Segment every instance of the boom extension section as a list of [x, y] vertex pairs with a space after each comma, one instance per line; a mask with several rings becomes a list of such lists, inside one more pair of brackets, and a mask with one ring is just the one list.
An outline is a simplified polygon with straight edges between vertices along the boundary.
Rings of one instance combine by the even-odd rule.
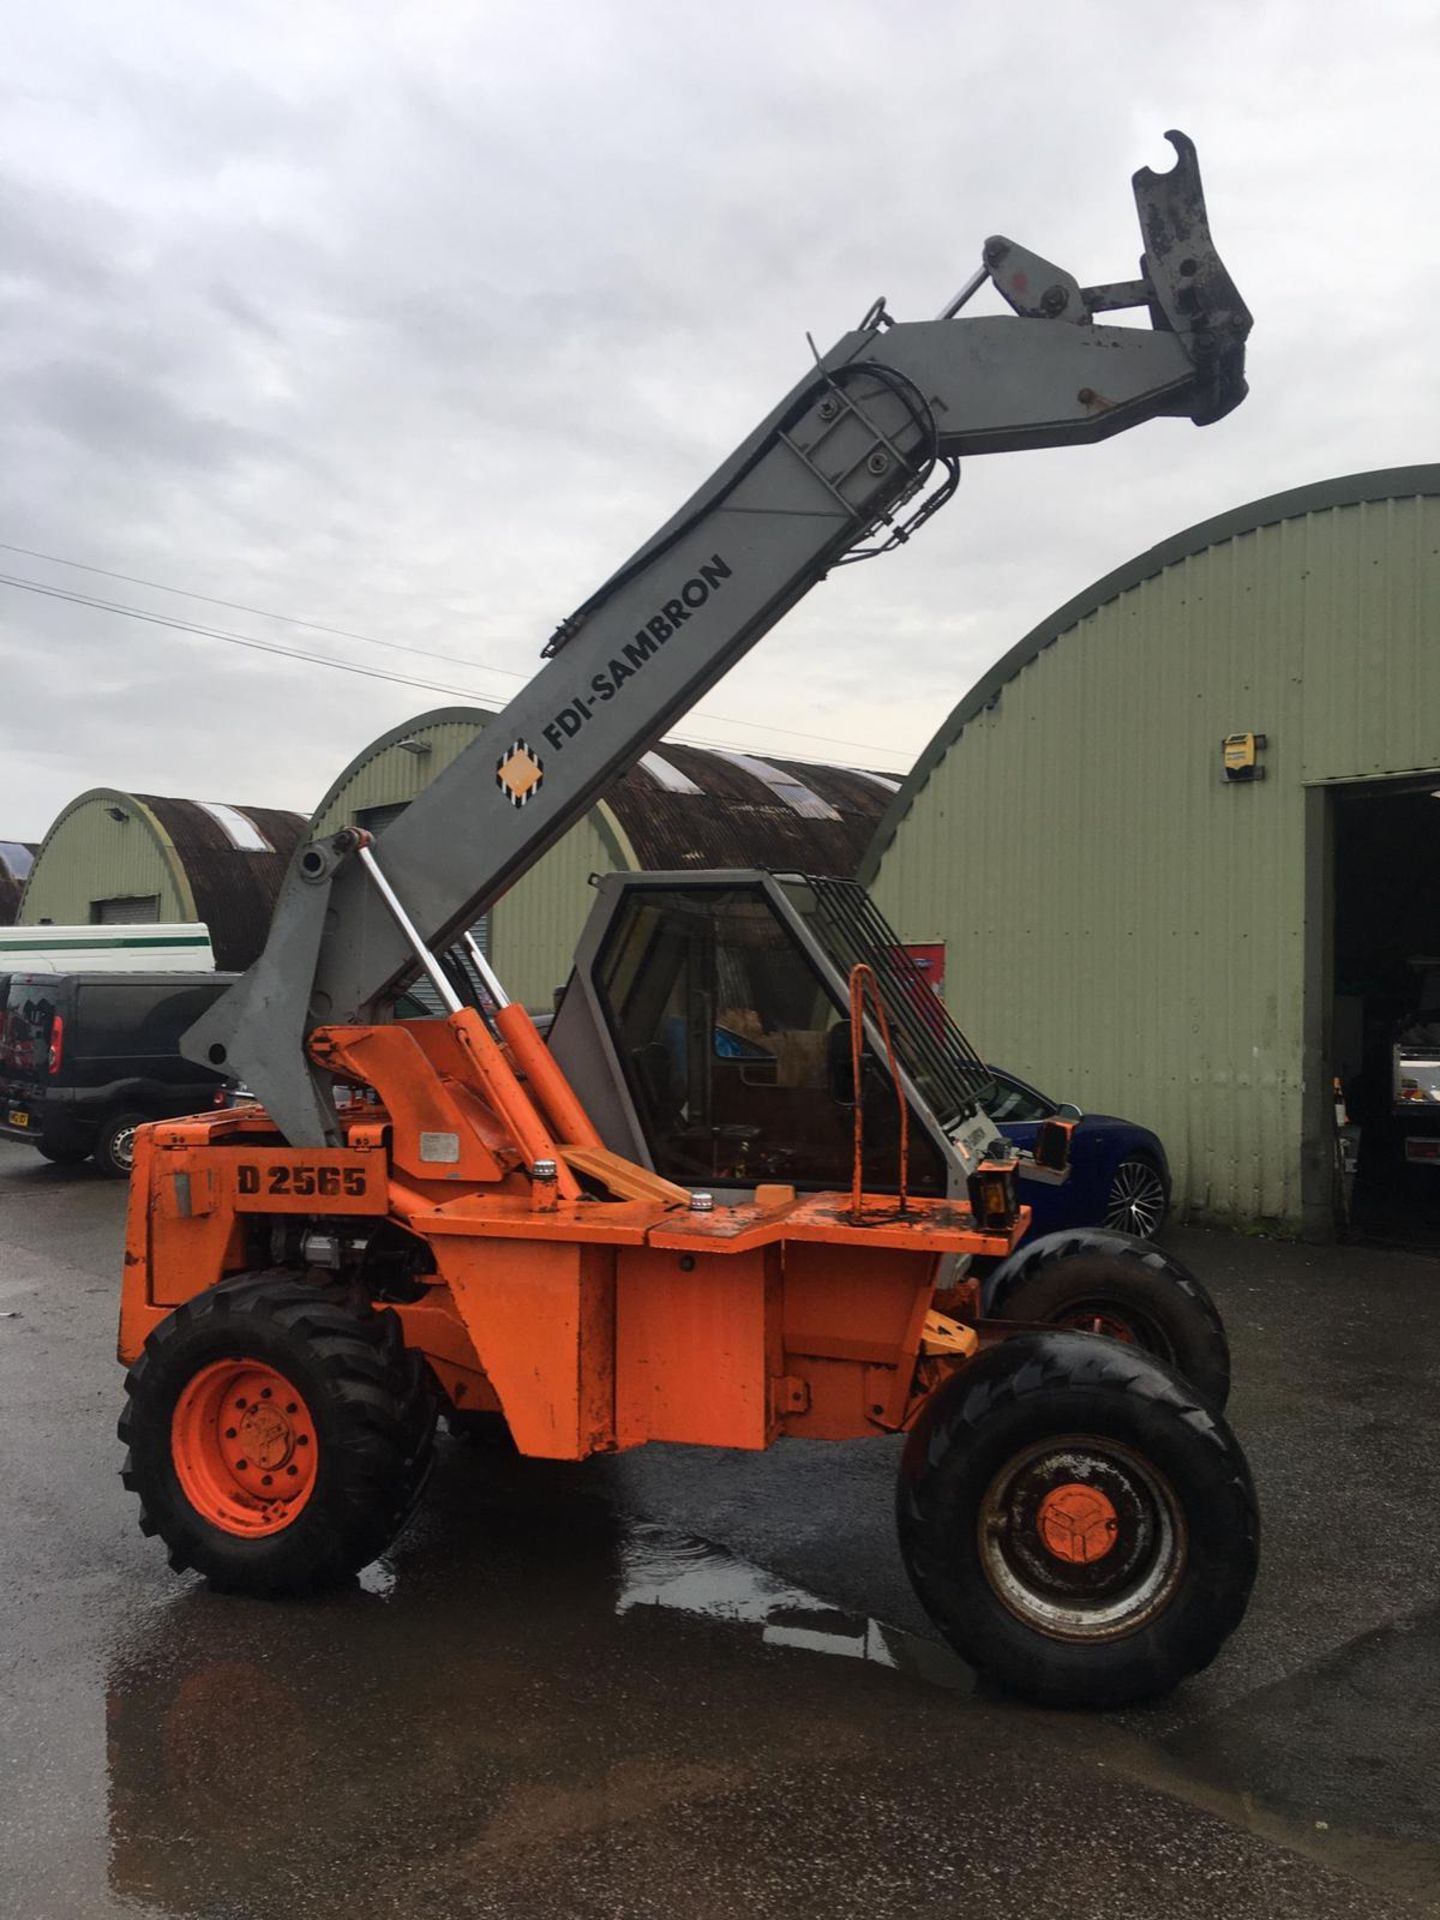
[[[1133, 180], [1145, 248], [1138, 280], [1083, 289], [1073, 276], [1002, 237], [986, 242], [982, 266], [937, 320], [897, 323], [877, 300], [859, 326], [830, 349], [676, 515], [556, 630], [537, 676], [375, 843], [379, 865], [425, 945], [444, 949], [573, 824], [610, 780], [659, 739], [831, 568], [897, 547], [955, 491], [962, 456], [1093, 442], [1162, 415], [1214, 422], [1244, 398], [1244, 345], [1252, 322], [1211, 242], [1193, 145], [1172, 131], [1178, 162], [1168, 174], [1142, 169]], [[293, 1147], [339, 1143], [330, 1074], [306, 1056], [310, 1030], [370, 1019], [414, 967], [413, 950], [357, 854], [360, 837], [346, 831], [304, 848], [287, 877], [264, 955], [186, 1038], [188, 1057], [242, 1075]], [[1013, 313], [979, 316], [960, 311], [990, 277]], [[1150, 327], [1101, 325], [1095, 317], [1127, 306], [1147, 309]]]

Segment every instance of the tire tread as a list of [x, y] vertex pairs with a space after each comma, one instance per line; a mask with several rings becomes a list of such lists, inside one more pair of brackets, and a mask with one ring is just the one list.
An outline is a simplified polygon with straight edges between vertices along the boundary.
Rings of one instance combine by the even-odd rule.
[[[1172, 1363], [1222, 1412], [1229, 1398], [1232, 1362], [1224, 1322], [1211, 1296], [1196, 1275], [1172, 1253], [1114, 1230], [1085, 1227], [1061, 1230], [1024, 1245], [987, 1275], [983, 1285], [984, 1313], [990, 1317], [1028, 1319], [1030, 1314], [1010, 1310], [1053, 1284], [1066, 1265], [1082, 1259], [1110, 1259], [1131, 1270], [1143, 1289], [1152, 1293], [1156, 1320], [1163, 1318], [1177, 1350]], [[1035, 1313], [1036, 1324], [1044, 1323], [1044, 1312]]]
[[[117, 1431], [127, 1448], [121, 1482], [141, 1499], [141, 1532], [162, 1535], [176, 1571], [198, 1568], [216, 1588], [269, 1594], [302, 1593], [334, 1584], [370, 1562], [389, 1545], [417, 1501], [433, 1462], [436, 1408], [421, 1356], [405, 1347], [397, 1316], [388, 1309], [375, 1310], [355, 1289], [334, 1281], [310, 1279], [285, 1269], [235, 1275], [180, 1305], [153, 1330], [125, 1380], [126, 1400]], [[227, 1535], [195, 1513], [180, 1491], [170, 1463], [169, 1418], [184, 1378], [185, 1349], [229, 1321], [240, 1336], [252, 1325], [263, 1339], [276, 1335], [327, 1384], [331, 1466], [324, 1507], [313, 1500], [283, 1533], [247, 1540]]]
[[[1244, 1456], [1224, 1420], [1179, 1374], [1137, 1349], [1091, 1334], [1037, 1330], [991, 1349], [934, 1396], [908, 1439], [897, 1492], [897, 1519], [903, 1558], [921, 1604], [956, 1650], [1011, 1689], [1041, 1704], [1119, 1706], [1156, 1696], [1207, 1665], [1244, 1616], [1259, 1559], [1259, 1508]], [[1070, 1431], [1107, 1404], [1124, 1427], [1151, 1431], [1172, 1456], [1184, 1454], [1189, 1480], [1205, 1489], [1203, 1507], [1186, 1501], [1187, 1524], [1204, 1521], [1205, 1579], [1190, 1582], [1181, 1621], [1179, 1604], [1129, 1638], [1083, 1646], [1051, 1640], [1011, 1618], [978, 1573], [970, 1580], [954, 1520], [970, 1457], [988, 1435], [1006, 1429], [1036, 1437], [1052, 1413], [1035, 1405], [1042, 1396], [1067, 1396], [1076, 1408]]]

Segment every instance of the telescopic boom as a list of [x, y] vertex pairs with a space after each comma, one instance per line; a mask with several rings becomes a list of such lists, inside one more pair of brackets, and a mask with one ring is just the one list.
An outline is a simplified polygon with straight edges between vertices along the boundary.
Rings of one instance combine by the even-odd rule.
[[[823, 357], [686, 504], [555, 632], [536, 676], [374, 843], [375, 858], [422, 940], [433, 949], [452, 943], [579, 818], [605, 786], [661, 737], [830, 569], [898, 546], [955, 491], [962, 456], [1096, 442], [1160, 415], [1211, 424], [1243, 400], [1245, 345], [1252, 321], [1211, 242], [1195, 149], [1183, 133], [1168, 133], [1178, 161], [1166, 174], [1142, 169], [1132, 181], [1145, 247], [1138, 279], [1092, 287], [1001, 235], [985, 241], [981, 266], [936, 320], [895, 322], [880, 302]], [[303, 848], [287, 877], [262, 958], [186, 1037], [186, 1056], [240, 1074], [293, 1146], [335, 1145], [340, 1138], [328, 1076], [308, 1059], [305, 1038], [313, 1026], [368, 1019], [415, 966], [413, 951], [356, 853], [364, 837], [349, 829]], [[973, 317], [961, 309], [988, 278], [1013, 312]], [[1149, 327], [1100, 325], [1095, 316], [1135, 307], [1148, 313]]]

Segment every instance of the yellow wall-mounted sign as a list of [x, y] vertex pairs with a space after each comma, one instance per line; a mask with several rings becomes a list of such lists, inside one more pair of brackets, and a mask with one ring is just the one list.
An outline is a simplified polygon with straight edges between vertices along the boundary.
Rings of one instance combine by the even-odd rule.
[[1264, 769], [1258, 763], [1258, 753], [1267, 746], [1267, 736], [1262, 733], [1243, 732], [1225, 736], [1222, 745], [1222, 759], [1224, 779], [1230, 782], [1252, 781], [1264, 778]]

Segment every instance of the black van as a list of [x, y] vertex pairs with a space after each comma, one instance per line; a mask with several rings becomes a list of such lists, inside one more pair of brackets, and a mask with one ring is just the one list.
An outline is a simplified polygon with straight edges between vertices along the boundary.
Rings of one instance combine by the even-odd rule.
[[238, 976], [233, 974], [117, 973], [59, 974], [14, 972], [0, 975], [0, 1136], [29, 1142], [54, 1163], [77, 1163], [92, 1155], [103, 1173], [127, 1178], [132, 1163], [134, 1127], [144, 1122], [206, 1110], [214, 1105], [223, 1077], [184, 1060], [177, 1050], [181, 1036]]

